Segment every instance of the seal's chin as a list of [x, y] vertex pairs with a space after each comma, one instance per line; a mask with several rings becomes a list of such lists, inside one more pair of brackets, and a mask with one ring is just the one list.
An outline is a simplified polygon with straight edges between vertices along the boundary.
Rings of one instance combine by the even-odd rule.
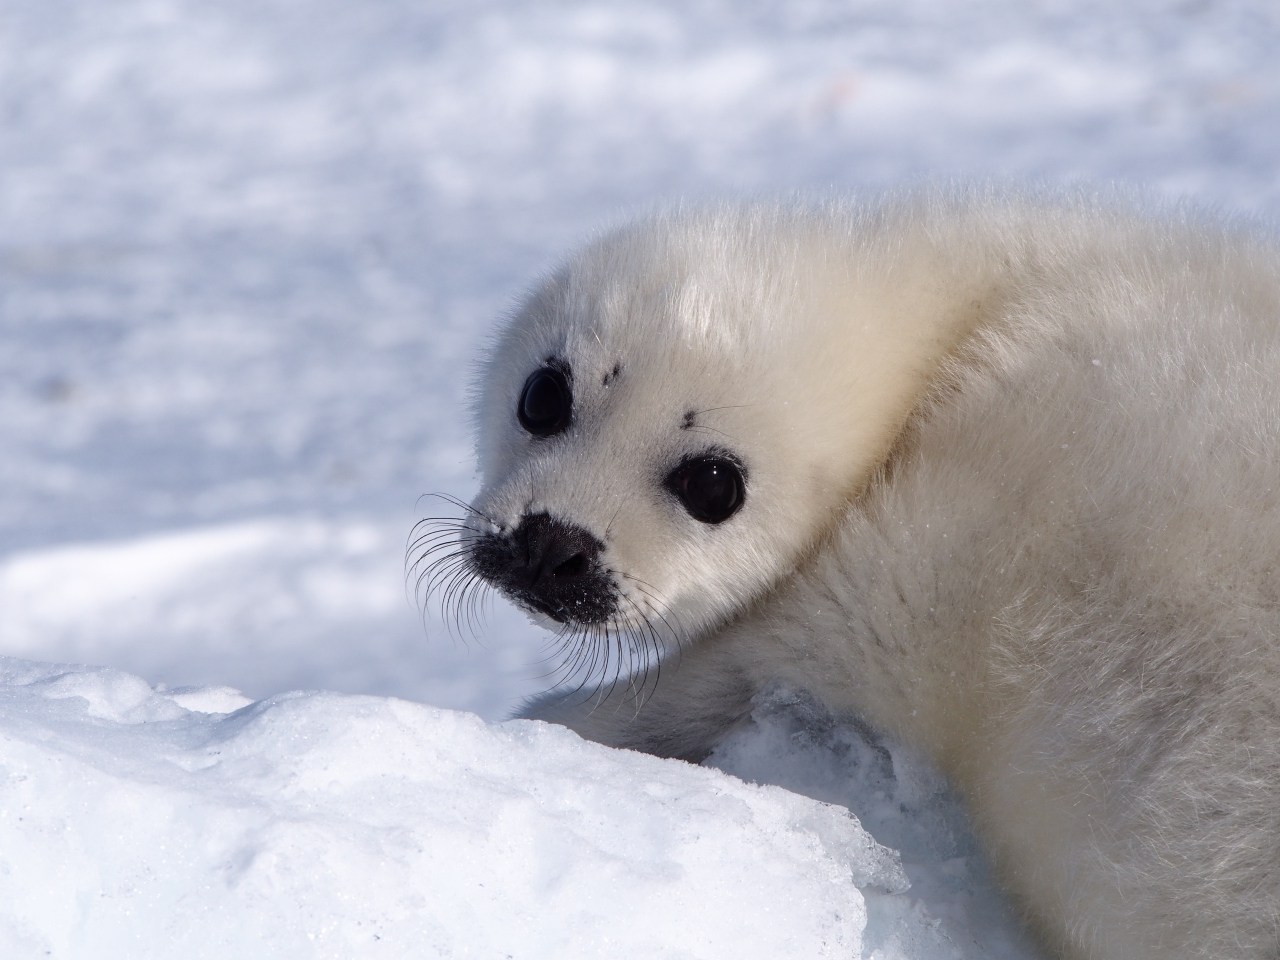
[[521, 590], [511, 590], [500, 584], [496, 584], [504, 595], [514, 603], [533, 614], [546, 617], [555, 622], [570, 627], [597, 626], [615, 621], [618, 611], [618, 603], [616, 594], [610, 581], [606, 584], [579, 592], [575, 591], [568, 596], [549, 597], [539, 593]]

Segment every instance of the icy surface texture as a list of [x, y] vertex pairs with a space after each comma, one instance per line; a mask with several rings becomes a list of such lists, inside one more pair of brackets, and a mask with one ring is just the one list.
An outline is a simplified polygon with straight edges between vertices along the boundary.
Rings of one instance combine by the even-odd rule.
[[867, 897], [870, 920], [864, 942], [871, 960], [1027, 960], [1038, 955], [997, 885], [973, 835], [958, 797], [930, 765], [907, 749], [884, 740], [855, 719], [833, 717], [805, 694], [778, 687], [757, 697], [750, 722], [731, 733], [704, 763], [753, 782], [775, 784], [807, 796], [849, 808], [877, 841], [898, 850], [912, 887], [903, 893], [871, 893]]
[[106, 669], [69, 669], [7, 659], [0, 663], [0, 956], [84, 958], [491, 957], [549, 958], [857, 958], [866, 916], [858, 886], [884, 895], [907, 886], [896, 856], [875, 842], [846, 810], [711, 770], [589, 744], [563, 728], [523, 720], [490, 725], [473, 716], [390, 699], [331, 694], [291, 694], [250, 704], [229, 689], [159, 693], [136, 677]]

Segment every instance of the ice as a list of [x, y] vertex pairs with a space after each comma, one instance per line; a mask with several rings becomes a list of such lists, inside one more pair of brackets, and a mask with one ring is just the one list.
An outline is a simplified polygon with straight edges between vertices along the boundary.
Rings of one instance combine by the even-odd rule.
[[850, 809], [876, 840], [900, 852], [910, 889], [895, 896], [873, 893], [868, 896], [869, 924], [865, 942], [871, 960], [1014, 960], [1039, 956], [998, 886], [970, 828], [959, 798], [928, 762], [904, 747], [886, 740], [853, 718], [832, 716], [802, 692], [779, 687], [764, 692], [756, 700], [750, 722], [729, 734], [704, 763], [753, 782], [776, 784], [803, 795]]
[[[310, 956], [386, 917], [416, 863], [410, 850], [343, 882], [342, 857], [418, 834], [420, 810], [391, 826], [324, 829], [247, 759], [242, 784], [226, 765], [185, 772], [172, 763], [224, 735], [250, 755], [252, 736], [340, 737], [355, 715], [427, 718], [427, 707], [333, 695], [270, 699], [298, 688], [402, 698], [499, 719], [547, 683], [546, 638], [500, 602], [474, 636], [418, 609], [404, 579], [404, 544], [414, 522], [445, 508], [424, 493], [473, 494], [467, 398], [471, 362], [527, 282], [601, 227], [654, 204], [726, 194], [870, 191], [924, 178], [1137, 184], [1158, 197], [1189, 197], [1236, 215], [1274, 217], [1279, 208], [1280, 11], [1269, 2], [906, 0], [438, 2], [399, 0], [43, 0], [0, 9], [0, 652], [43, 661], [101, 663], [125, 672], [7, 667], [0, 764], [36, 764], [40, 776], [4, 784], [61, 819], [22, 841], [30, 882], [16, 887], [0, 937], [36, 936], [3, 956], [41, 956], [39, 935], [129, 934], [129, 915], [159, 924], [131, 955], [264, 956], [281, 937], [314, 933]], [[799, 693], [774, 692], [713, 761], [735, 774], [850, 807], [879, 841], [901, 852], [911, 891], [867, 894], [866, 951], [880, 957], [1031, 957], [979, 856], [954, 796], [916, 758], [846, 719], [825, 717]], [[512, 875], [510, 902], [563, 931], [594, 922], [553, 887]], [[572, 775], [569, 742], [547, 732], [518, 751], [529, 781]], [[842, 858], [812, 823], [772, 845], [782, 870], [803, 847], [832, 869]], [[407, 733], [394, 760], [370, 742], [366, 757], [392, 779], [418, 762]], [[493, 945], [466, 914], [454, 911], [455, 955]], [[461, 744], [503, 744], [509, 729], [453, 720]], [[601, 798], [601, 834], [632, 836]], [[681, 886], [676, 910], [695, 912], [702, 894]], [[253, 893], [260, 927], [233, 912]], [[333, 775], [360, 760], [334, 747]], [[410, 801], [385, 794], [389, 819]], [[617, 757], [620, 792], [635, 773]]]
[[533, 668], [538, 648], [511, 641], [501, 628], [510, 623], [518, 640], [528, 634], [523, 619], [506, 610], [488, 619], [491, 637], [454, 639], [439, 618], [419, 618], [412, 590], [405, 583], [403, 553], [407, 530], [366, 520], [314, 517], [261, 520], [205, 526], [122, 540], [20, 551], [0, 562], [0, 648], [10, 654], [66, 662], [108, 663], [177, 686], [198, 685], [212, 678], [258, 697], [295, 688], [333, 688], [394, 694], [503, 717], [540, 686]]
[[0, 956], [126, 959], [153, 957], [427, 957], [622, 958], [857, 957], [866, 916], [859, 886], [884, 897], [907, 886], [897, 856], [871, 839], [847, 811], [773, 787], [752, 786], [718, 771], [588, 744], [564, 729], [526, 720], [487, 725], [476, 716], [397, 700], [326, 693], [281, 695], [247, 705], [226, 690], [167, 694], [116, 670], [49, 666], [8, 659], [0, 664]]

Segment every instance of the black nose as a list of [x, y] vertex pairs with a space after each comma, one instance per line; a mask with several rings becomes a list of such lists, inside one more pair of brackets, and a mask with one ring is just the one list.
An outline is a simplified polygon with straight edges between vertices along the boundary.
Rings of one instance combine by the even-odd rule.
[[509, 573], [524, 587], [535, 590], [566, 584], [589, 575], [600, 553], [601, 544], [586, 531], [544, 514], [538, 514], [523, 519], [512, 535], [517, 561]]
[[473, 569], [518, 603], [565, 623], [596, 623], [609, 619], [617, 609], [617, 592], [610, 575], [602, 569], [599, 558], [604, 545], [586, 530], [543, 513], [525, 516], [516, 528], [507, 535], [485, 535], [472, 546]]

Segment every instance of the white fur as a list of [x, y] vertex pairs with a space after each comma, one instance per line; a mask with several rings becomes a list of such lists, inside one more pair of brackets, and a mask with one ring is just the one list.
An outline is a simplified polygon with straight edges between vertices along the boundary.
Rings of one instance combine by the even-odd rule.
[[[697, 759], [743, 714], [762, 685], [779, 678], [926, 750], [959, 784], [1005, 881], [1049, 946], [1067, 958], [1277, 958], [1280, 948], [1280, 259], [1268, 241], [1182, 213], [1150, 218], [1121, 203], [932, 193], [861, 207], [731, 206], [655, 217], [601, 238], [546, 280], [507, 326], [485, 370], [480, 406], [483, 528], [502, 530], [541, 510], [594, 532], [630, 612], [585, 642], [614, 643], [645, 621], [682, 653], [642, 704], [620, 697], [584, 705], [550, 696], [529, 709], [607, 743]], [[714, 446], [732, 451], [748, 468], [746, 506], [721, 526], [696, 523], [661, 484], [681, 456]], [[553, 354], [572, 367], [575, 423], [565, 435], [539, 440], [522, 433], [514, 412], [524, 378]]]

